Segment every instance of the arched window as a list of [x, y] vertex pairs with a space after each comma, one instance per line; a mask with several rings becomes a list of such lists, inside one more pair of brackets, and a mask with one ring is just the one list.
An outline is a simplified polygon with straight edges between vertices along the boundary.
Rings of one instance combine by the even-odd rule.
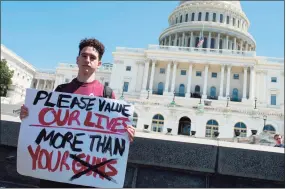
[[159, 84], [158, 82], [158, 95], [163, 95], [164, 85], [161, 81]]
[[184, 84], [180, 84], [179, 89], [179, 96], [185, 97], [183, 96], [185, 96], [185, 85]]
[[209, 120], [206, 124], [206, 133], [205, 137], [214, 137], [214, 132], [217, 131], [218, 131], [218, 127], [219, 125], [217, 121], [215, 120]]
[[207, 37], [204, 37], [203, 48], [207, 48]]
[[152, 122], [152, 131], [157, 132], [161, 132], [163, 131], [164, 121], [164, 117], [162, 115], [158, 114], [157, 114], [153, 117]]
[[275, 128], [271, 125], [267, 124], [269, 125], [265, 125], [263, 128], [263, 131], [267, 132], [271, 134], [275, 134], [276, 132]]
[[223, 40], [221, 38], [219, 44], [219, 49], [222, 49], [223, 47]]
[[246, 137], [247, 135], [247, 129], [246, 125], [242, 122], [239, 122], [235, 124], [234, 129], [234, 137], [235, 135], [235, 131], [239, 131], [240, 133], [240, 137]]
[[202, 14], [203, 13], [199, 12], [198, 17], [198, 21], [201, 21]]
[[181, 14], [180, 19], [180, 23], [182, 23], [182, 20], [183, 18]]
[[132, 126], [136, 128], [137, 126], [138, 117], [137, 113], [134, 112], [133, 117], [133, 122]]
[[191, 21], [194, 21], [195, 13], [192, 13]]

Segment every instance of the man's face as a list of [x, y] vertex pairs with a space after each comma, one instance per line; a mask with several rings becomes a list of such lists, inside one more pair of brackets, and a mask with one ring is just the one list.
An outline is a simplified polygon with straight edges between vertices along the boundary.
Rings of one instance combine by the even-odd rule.
[[282, 137], [280, 136], [276, 136], [276, 142], [279, 144], [283, 143], [282, 142]]
[[95, 48], [91, 47], [86, 47], [82, 49], [79, 56], [77, 58], [77, 63], [79, 68], [79, 72], [85, 75], [88, 74], [90, 74], [96, 71], [97, 67], [101, 65], [101, 61], [99, 59], [99, 54]]

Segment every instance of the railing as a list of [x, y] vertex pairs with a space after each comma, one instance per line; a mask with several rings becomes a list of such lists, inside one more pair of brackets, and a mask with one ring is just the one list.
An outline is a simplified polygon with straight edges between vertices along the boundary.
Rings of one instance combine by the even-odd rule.
[[120, 47], [116, 47], [116, 51], [119, 52], [127, 52], [140, 53], [144, 53], [145, 49], [141, 48], [132, 48]]
[[252, 51], [244, 51], [236, 50], [218, 49], [203, 48], [187, 47], [171, 46], [155, 45], [149, 45], [148, 48], [150, 50], [155, 50], [168, 51], [172, 51], [172, 52], [176, 51], [187, 52], [191, 52], [203, 54], [217, 54], [224, 55], [239, 56], [254, 57], [256, 54], [256, 52]]
[[55, 70], [49, 69], [37, 69], [37, 71], [36, 69], [37, 73], [44, 73], [51, 74], [55, 74]]
[[284, 58], [280, 58], [270, 57], [258, 57], [267, 62], [272, 62], [277, 63], [284, 64], [285, 61]]

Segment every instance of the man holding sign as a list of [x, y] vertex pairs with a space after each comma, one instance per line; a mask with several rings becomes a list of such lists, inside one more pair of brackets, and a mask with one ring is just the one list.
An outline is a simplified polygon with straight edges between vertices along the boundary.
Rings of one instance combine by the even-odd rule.
[[[32, 166], [33, 171], [38, 170], [41, 178], [46, 179], [40, 181], [40, 187], [50, 188], [51, 187], [80, 187], [87, 186], [110, 187], [123, 187], [122, 179], [126, 175], [119, 175], [120, 170], [125, 174], [125, 172], [129, 148], [129, 142], [133, 141], [135, 130], [129, 123], [131, 114], [133, 116], [133, 108], [124, 102], [120, 102], [110, 99], [115, 99], [114, 92], [108, 87], [102, 85], [99, 81], [95, 80], [95, 74], [97, 67], [101, 65], [101, 59], [104, 53], [105, 49], [102, 43], [95, 39], [83, 39], [79, 45], [79, 54], [77, 58], [78, 72], [78, 76], [69, 83], [57, 86], [54, 92], [39, 91], [28, 89], [25, 104], [21, 107], [20, 118], [23, 126], [20, 131], [18, 151], [18, 158], [28, 156], [32, 158]], [[38, 136], [33, 141], [33, 145], [29, 145], [26, 134], [30, 134], [35, 132]], [[68, 183], [63, 179], [57, 178], [62, 174], [64, 178], [71, 175], [62, 172], [72, 170], [73, 174]], [[17, 163], [21, 171], [26, 170], [26, 168], [18, 159]], [[43, 148], [47, 142], [46, 148], [55, 147], [58, 151], [49, 151]], [[29, 115], [29, 111], [38, 114], [37, 119]], [[53, 162], [53, 153], [58, 155], [56, 163]], [[89, 183], [91, 175], [93, 175], [95, 183]], [[124, 136], [127, 132], [129, 141], [125, 141]], [[111, 176], [121, 179], [121, 181], [114, 180]], [[69, 129], [73, 131], [61, 134]], [[53, 172], [57, 173], [58, 177], [51, 174]], [[23, 148], [28, 150], [22, 154]], [[93, 154], [81, 153], [82, 151], [91, 153]], [[117, 183], [115, 185], [109, 184], [109, 182]], [[63, 141], [58, 141], [61, 136]], [[78, 134], [78, 130], [84, 131]], [[27, 176], [33, 176], [33, 172]], [[105, 171], [109, 167], [109, 172]], [[65, 93], [73, 93], [68, 95]], [[60, 182], [52, 182], [56, 180]], [[122, 161], [121, 165], [118, 164]], [[76, 147], [82, 145], [82, 147]]]

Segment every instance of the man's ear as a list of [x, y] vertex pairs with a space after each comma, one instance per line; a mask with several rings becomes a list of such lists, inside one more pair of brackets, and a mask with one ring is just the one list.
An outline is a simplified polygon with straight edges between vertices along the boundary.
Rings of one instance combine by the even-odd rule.
[[102, 62], [100, 61], [98, 61], [98, 66], [101, 66]]

